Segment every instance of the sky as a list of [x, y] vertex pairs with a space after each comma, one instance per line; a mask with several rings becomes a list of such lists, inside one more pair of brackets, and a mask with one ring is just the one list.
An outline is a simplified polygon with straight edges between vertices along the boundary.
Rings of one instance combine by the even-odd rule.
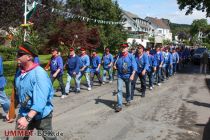
[[[192, 15], [185, 15], [185, 11], [180, 11], [178, 7], [177, 0], [117, 0], [119, 4], [122, 9], [130, 12], [137, 15], [141, 18], [145, 18], [147, 16], [160, 18], [164, 18], [169, 19], [172, 23], [187, 24], [191, 24], [193, 20], [197, 19], [206, 18], [206, 13], [204, 12], [198, 11], [194, 11]], [[210, 18], [208, 18], [208, 23], [210, 23]]]

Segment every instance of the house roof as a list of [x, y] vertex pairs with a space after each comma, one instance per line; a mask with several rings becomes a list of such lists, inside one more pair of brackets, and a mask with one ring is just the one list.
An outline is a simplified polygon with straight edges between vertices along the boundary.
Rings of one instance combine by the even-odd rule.
[[124, 13], [128, 16], [133, 19], [140, 19], [144, 21], [148, 22], [148, 21], [139, 17], [139, 16], [127, 11], [123, 10]]
[[159, 19], [151, 17], [146, 17], [147, 20], [153, 24], [161, 28], [166, 29], [170, 29], [170, 27], [168, 23], [161, 19]]
[[140, 23], [137, 23], [136, 20], [138, 20], [138, 19], [143, 21], [148, 22], [148, 21], [139, 17], [139, 16], [127, 11], [123, 10], [123, 13], [135, 23], [135, 24], [145, 28], [149, 27], [148, 26]]
[[131, 18], [139, 18], [138, 15], [136, 15], [130, 12], [123, 10], [124, 13]]

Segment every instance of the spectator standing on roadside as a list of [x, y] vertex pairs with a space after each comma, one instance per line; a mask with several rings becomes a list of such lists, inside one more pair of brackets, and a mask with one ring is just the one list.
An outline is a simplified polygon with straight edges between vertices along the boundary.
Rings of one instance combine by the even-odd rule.
[[202, 56], [200, 62], [200, 73], [202, 73], [204, 69], [204, 74], [208, 73], [207, 72], [207, 68], [208, 60], [209, 55], [207, 51], [205, 51]]

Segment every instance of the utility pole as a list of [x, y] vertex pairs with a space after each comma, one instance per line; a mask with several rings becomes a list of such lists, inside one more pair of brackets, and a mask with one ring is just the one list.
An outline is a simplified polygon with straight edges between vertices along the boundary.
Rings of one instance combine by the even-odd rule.
[[[25, 6], [24, 19], [24, 23], [26, 26], [27, 22], [27, 0], [25, 0]], [[25, 27], [24, 32], [24, 41], [26, 41], [26, 36], [27, 32]]]

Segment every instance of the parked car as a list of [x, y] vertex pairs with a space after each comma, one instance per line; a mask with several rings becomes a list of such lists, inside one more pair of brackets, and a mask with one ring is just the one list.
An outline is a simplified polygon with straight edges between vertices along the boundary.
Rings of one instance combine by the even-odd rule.
[[210, 49], [208, 52], [209, 56], [208, 55], [208, 60], [209, 70], [210, 68]]
[[207, 51], [207, 48], [197, 48], [194, 52], [194, 54], [192, 58], [193, 63], [196, 64], [200, 64], [200, 60], [204, 52]]

